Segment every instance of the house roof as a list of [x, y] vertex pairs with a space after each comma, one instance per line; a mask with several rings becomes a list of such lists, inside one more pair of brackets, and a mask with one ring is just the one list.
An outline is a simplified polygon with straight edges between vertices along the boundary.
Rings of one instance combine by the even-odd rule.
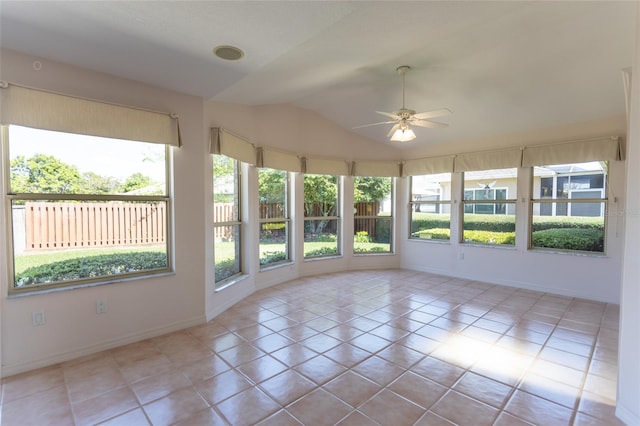
[[[631, 66], [635, 33], [634, 10], [637, 2], [602, 2], [372, 1], [108, 1], [88, 2], [3, 0], [0, 4], [0, 47], [88, 68], [215, 101], [251, 105], [288, 104], [315, 111], [346, 129], [386, 119], [374, 111], [394, 111], [402, 107], [401, 80], [395, 69], [401, 64], [413, 67], [406, 77], [406, 106], [420, 112], [446, 107], [454, 114], [441, 120], [450, 124], [446, 129], [416, 129], [417, 139], [407, 145], [434, 144], [624, 115], [625, 99], [620, 70]], [[240, 61], [223, 61], [211, 52], [217, 45], [235, 45], [246, 53]], [[379, 143], [387, 143], [387, 125], [352, 130]]]

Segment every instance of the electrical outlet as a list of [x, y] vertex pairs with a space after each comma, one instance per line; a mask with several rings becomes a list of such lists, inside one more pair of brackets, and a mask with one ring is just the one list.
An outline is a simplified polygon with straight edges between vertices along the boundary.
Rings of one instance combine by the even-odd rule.
[[37, 326], [41, 326], [45, 325], [45, 315], [43, 311], [38, 311], [40, 312], [32, 312], [32, 324], [34, 327]]
[[107, 312], [107, 305], [105, 300], [103, 299], [97, 299], [96, 302], [96, 313], [98, 314], [102, 314]]

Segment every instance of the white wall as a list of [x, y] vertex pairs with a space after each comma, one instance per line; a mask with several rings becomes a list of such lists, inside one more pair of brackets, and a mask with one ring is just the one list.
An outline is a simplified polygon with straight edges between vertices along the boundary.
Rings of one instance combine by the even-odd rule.
[[636, 40], [635, 57], [632, 78], [632, 86], [629, 130], [628, 137], [628, 154], [627, 181], [635, 183], [627, 186], [626, 230], [624, 250], [624, 261], [621, 302], [618, 391], [616, 415], [628, 425], [636, 425], [640, 424], [640, 263], [640, 245], [638, 241], [640, 237], [640, 195], [636, 184], [640, 181], [640, 4], [636, 4]]
[[[536, 250], [527, 250], [527, 228], [529, 211], [527, 199], [531, 199], [530, 170], [522, 167], [519, 171], [516, 234], [516, 244], [513, 248], [478, 246], [459, 243], [454, 233], [449, 243], [400, 239], [402, 253], [401, 264], [403, 268], [415, 269], [500, 284], [613, 303], [620, 303], [621, 262], [624, 226], [624, 216], [612, 213], [607, 219], [606, 255], [584, 255], [565, 253], [553, 253]], [[626, 122], [624, 116], [612, 119], [600, 120], [579, 125], [573, 124], [519, 134], [513, 134], [487, 139], [468, 141], [466, 146], [473, 146], [473, 150], [460, 146], [458, 151], [444, 151], [442, 146], [433, 147], [432, 156], [509, 147], [517, 147], [606, 136], [624, 136], [626, 132]], [[625, 190], [624, 161], [610, 162], [608, 194], [610, 202], [607, 208], [614, 213], [624, 211], [624, 196]], [[459, 216], [460, 173], [452, 176], [452, 223], [457, 223]], [[402, 152], [403, 158], [424, 157], [424, 147]], [[408, 202], [408, 191], [404, 191], [405, 198], [398, 202], [402, 206]], [[458, 147], [459, 143], [453, 143], [452, 147]]]
[[[179, 114], [184, 146], [173, 150], [174, 172], [174, 228], [175, 274], [94, 287], [7, 298], [6, 268], [2, 267], [2, 331], [2, 375], [6, 376], [23, 371], [203, 322], [205, 317], [204, 288], [205, 239], [203, 231], [205, 220], [205, 183], [204, 179], [205, 155], [202, 100], [99, 73], [72, 67], [51, 61], [3, 50], [1, 54], [0, 78], [10, 82], [78, 96]], [[35, 311], [44, 311], [46, 320], [45, 326], [35, 327], [31, 326], [31, 314]], [[96, 316], [95, 303], [97, 298], [106, 299], [108, 312]], [[6, 237], [3, 226], [0, 264], [7, 265]], [[41, 62], [41, 69], [35, 70], [33, 64], [37, 60]], [[5, 223], [8, 218], [1, 216], [0, 222]]]

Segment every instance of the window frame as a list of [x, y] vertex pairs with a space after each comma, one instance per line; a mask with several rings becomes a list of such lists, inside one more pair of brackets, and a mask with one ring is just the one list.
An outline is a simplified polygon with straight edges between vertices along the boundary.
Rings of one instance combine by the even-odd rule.
[[[452, 199], [451, 194], [453, 190], [452, 181], [453, 177], [453, 173], [449, 172], [442, 173], [437, 173], [409, 176], [408, 189], [409, 194], [408, 213], [408, 239], [412, 241], [418, 241], [442, 243], [449, 243], [451, 240], [449, 233], [449, 238], [444, 239], [434, 238], [422, 238], [414, 236], [413, 225], [413, 213], [426, 213], [441, 214], [442, 206], [449, 206], [449, 232], [451, 233], [452, 226], [451, 222], [452, 204]], [[448, 198], [444, 199], [446, 193], [441, 185], [438, 188], [438, 200], [416, 200], [413, 191], [413, 180], [417, 177], [424, 177], [441, 175], [448, 174], [450, 189]], [[428, 212], [416, 211], [416, 208], [422, 206], [435, 206], [438, 212]]]
[[[307, 256], [304, 252], [304, 248], [305, 240], [303, 231], [303, 261], [334, 257], [338, 257], [342, 256], [342, 233], [341, 218], [340, 214], [341, 210], [341, 203], [343, 188], [343, 177], [339, 175], [309, 173], [305, 173], [302, 175], [303, 187], [304, 185], [304, 180], [307, 175], [313, 175], [328, 176], [336, 179], [336, 194], [335, 215], [329, 216], [306, 216], [306, 211], [304, 212], [303, 221], [303, 230], [306, 229], [306, 223], [309, 221], [336, 221], [336, 253], [323, 254], [312, 256]], [[303, 212], [306, 199], [303, 195]]]
[[[242, 162], [234, 158], [226, 156], [222, 154], [212, 154], [212, 156], [218, 155], [227, 158], [234, 163], [234, 197], [237, 202], [235, 220], [229, 221], [216, 221], [215, 214], [213, 218], [214, 248], [214, 286], [217, 291], [229, 285], [234, 280], [243, 274], [243, 236], [244, 232], [243, 228], [242, 213], [243, 204], [242, 199], [242, 175]], [[216, 228], [223, 228], [225, 227], [232, 227], [237, 228], [237, 236], [236, 240], [237, 248], [234, 247], [236, 254], [236, 262], [238, 265], [238, 271], [231, 275], [220, 280], [216, 280], [215, 275], [215, 240]], [[215, 173], [212, 174], [214, 187], [212, 204], [215, 206]]]
[[[600, 163], [605, 163], [602, 172], [595, 173], [591, 173], [583, 171], [565, 173], [560, 176], [553, 176], [554, 180], [553, 187], [556, 191], [551, 197], [544, 198], [540, 195], [534, 197], [535, 167], [549, 167], [549, 165], [534, 166], [530, 167], [530, 191], [531, 197], [529, 201], [529, 220], [527, 226], [527, 249], [533, 251], [550, 252], [568, 254], [575, 254], [591, 256], [603, 256], [607, 255], [607, 243], [609, 231], [608, 220], [608, 210], [609, 200], [608, 196], [609, 190], [609, 161], [600, 161]], [[534, 246], [533, 237], [534, 217], [582, 217], [570, 215], [572, 204], [600, 204], [601, 215], [592, 217], [602, 217], [603, 221], [603, 251], [591, 251], [577, 250], [562, 248], [540, 247]], [[567, 198], [558, 198], [557, 195], [557, 186], [556, 182], [558, 177], [568, 177], [570, 182], [572, 176], [591, 176], [600, 174], [603, 176], [602, 188], [574, 189], [568, 191]], [[534, 215], [534, 208], [536, 204], [542, 205], [551, 203], [552, 211], [556, 211], [558, 204], [566, 205], [566, 215]], [[571, 198], [572, 192], [600, 191], [603, 198]], [[581, 164], [585, 162], [579, 162], [577, 163], [567, 163], [567, 165]]]
[[285, 259], [274, 262], [263, 264], [260, 253], [259, 252], [258, 259], [260, 271], [275, 267], [291, 263], [293, 260], [291, 254], [291, 227], [292, 223], [291, 216], [291, 172], [283, 170], [265, 167], [257, 169], [257, 175], [259, 180], [259, 174], [261, 170], [269, 170], [281, 172], [285, 174], [284, 187], [285, 185], [284, 195], [285, 199], [283, 205], [283, 217], [273, 218], [261, 218], [259, 213], [258, 216], [258, 246], [260, 249], [260, 234], [262, 231], [262, 225], [270, 223], [285, 223]]
[[[390, 216], [369, 215], [357, 216], [355, 209], [355, 200], [353, 200], [354, 208], [354, 245], [353, 254], [356, 256], [379, 255], [387, 255], [394, 254], [395, 245], [394, 244], [394, 228], [395, 220], [394, 222], [395, 213], [394, 209], [395, 191], [395, 187], [396, 181], [394, 177], [387, 177], [383, 176], [377, 178], [390, 179], [390, 184], [391, 190], [389, 195], [390, 209]], [[355, 238], [357, 233], [355, 225], [357, 220], [381, 220], [389, 222], [389, 251], [377, 251], [355, 252]], [[364, 177], [377, 177], [375, 176], [353, 176], [354, 190], [355, 188], [355, 182], [357, 178]]]
[[[517, 167], [504, 167], [506, 168], [478, 170], [469, 170], [461, 173], [461, 188], [459, 208], [459, 243], [469, 245], [477, 245], [485, 247], [492, 247], [515, 248], [517, 236], [517, 218], [518, 214], [517, 199], [517, 189], [520, 178], [520, 174]], [[467, 241], [465, 238], [465, 214], [476, 214], [480, 215], [484, 213], [475, 213], [477, 204], [493, 205], [493, 213], [485, 213], [489, 216], [510, 216], [509, 211], [509, 206], [512, 206], [514, 221], [514, 240], [513, 244], [505, 243], [492, 243], [493, 236], [489, 242], [475, 241]], [[465, 199], [465, 192], [470, 191], [474, 191], [474, 199], [476, 190], [481, 191], [488, 188], [466, 188], [467, 181], [466, 177], [468, 173], [480, 172], [489, 173], [497, 170], [515, 170], [515, 175], [513, 178], [515, 181], [515, 198], [508, 198], [509, 194], [508, 187], [490, 187], [489, 189], [494, 191], [494, 199], [476, 200], [469, 200]], [[506, 189], [505, 199], [495, 199], [498, 189]], [[505, 179], [505, 177], [485, 176], [481, 179], [495, 179], [493, 180]], [[504, 214], [500, 213], [496, 213], [499, 204], [504, 205]], [[468, 206], [473, 206], [473, 212], [466, 212]], [[468, 181], [473, 182], [480, 180], [476, 178], [468, 179]]]
[[[4, 211], [6, 216], [6, 230], [8, 287], [7, 291], [9, 296], [36, 294], [59, 290], [66, 290], [97, 285], [102, 285], [167, 274], [174, 272], [172, 223], [173, 219], [173, 197], [171, 190], [172, 149], [170, 144], [164, 144], [164, 156], [165, 170], [164, 195], [88, 194], [38, 193], [16, 193], [11, 189], [10, 142], [9, 129], [12, 124], [0, 125], [0, 137], [2, 164], [4, 181], [3, 190], [5, 201]], [[92, 277], [23, 286], [16, 286], [15, 267], [16, 258], [14, 236], [14, 223], [12, 207], [15, 201], [82, 201], [105, 202], [114, 201], [147, 203], [152, 202], [165, 203], [165, 216], [164, 220], [165, 234], [166, 267]], [[138, 141], [129, 140], [133, 143], [154, 143]], [[35, 129], [45, 131], [52, 131], [45, 129]], [[60, 133], [71, 133], [68, 132], [53, 131]], [[101, 136], [105, 139], [115, 139]], [[95, 137], [87, 134], [86, 137]]]

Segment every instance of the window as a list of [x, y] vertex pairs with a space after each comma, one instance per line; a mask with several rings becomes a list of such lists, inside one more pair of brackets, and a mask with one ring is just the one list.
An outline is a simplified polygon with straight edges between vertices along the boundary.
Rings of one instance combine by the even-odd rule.
[[259, 168], [258, 173], [259, 207], [260, 232], [259, 239], [260, 264], [262, 267], [288, 261], [290, 260], [290, 252], [289, 248], [290, 242], [289, 191], [289, 172], [267, 168]]
[[532, 211], [530, 247], [553, 249], [604, 253], [605, 213], [607, 209], [606, 187], [607, 175], [607, 162], [590, 162], [559, 165], [534, 167]]
[[222, 155], [213, 155], [213, 185], [214, 207], [214, 248], [215, 278], [216, 286], [224, 285], [230, 279], [241, 273], [241, 205], [240, 201], [241, 165], [239, 161]]
[[339, 177], [331, 175], [304, 174], [304, 258], [310, 258], [336, 255], [340, 254], [339, 235], [340, 220], [339, 213]]
[[392, 197], [393, 179], [389, 177], [354, 177], [354, 253], [389, 253], [393, 250], [391, 244], [392, 238], [393, 220]]
[[436, 174], [412, 176], [410, 180], [411, 200], [409, 205], [410, 209], [410, 238], [414, 239], [437, 240], [450, 240], [451, 190], [451, 173]]
[[169, 254], [170, 202], [168, 187], [168, 145], [74, 134], [10, 125], [3, 128], [4, 151], [9, 160], [8, 181], [9, 218], [12, 234], [12, 284], [9, 291], [13, 293], [49, 288], [110, 281], [117, 279], [166, 272], [172, 268]]
[[517, 191], [517, 168], [502, 169], [464, 172], [464, 195], [462, 204], [463, 222], [463, 242], [468, 243], [495, 245], [515, 245], [515, 222]]

